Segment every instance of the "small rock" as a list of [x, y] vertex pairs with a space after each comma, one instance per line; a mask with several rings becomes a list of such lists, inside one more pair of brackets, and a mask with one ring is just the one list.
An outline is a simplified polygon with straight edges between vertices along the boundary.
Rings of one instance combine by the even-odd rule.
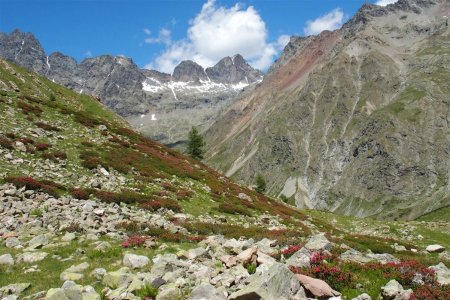
[[104, 268], [97, 268], [93, 270], [90, 274], [90, 275], [98, 280], [102, 280], [104, 276], [107, 272]]
[[11, 254], [5, 254], [0, 256], [0, 265], [10, 265], [8, 266], [14, 265], [14, 260]]
[[351, 299], [352, 300], [372, 300], [370, 296], [371, 295], [369, 295], [365, 293], [362, 294], [356, 297]]
[[135, 269], [144, 267], [148, 265], [150, 261], [148, 257], [144, 256], [127, 253], [127, 254], [124, 255], [123, 261], [124, 266], [131, 267], [129, 268]]
[[430, 253], [439, 253], [444, 251], [445, 249], [446, 248], [442, 246], [437, 244], [433, 244], [435, 245], [430, 245], [426, 247], [426, 251]]
[[24, 291], [30, 287], [32, 285], [29, 283], [18, 283], [14, 284], [11, 284], [6, 286], [0, 287], [0, 297], [2, 297], [8, 295], [19, 295]]
[[61, 241], [68, 242], [76, 239], [76, 237], [75, 233], [71, 232], [67, 232], [61, 239]]

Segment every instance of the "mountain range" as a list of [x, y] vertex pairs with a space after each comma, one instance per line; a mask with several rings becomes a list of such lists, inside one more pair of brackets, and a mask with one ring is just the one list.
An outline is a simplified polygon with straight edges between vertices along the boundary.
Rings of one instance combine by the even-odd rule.
[[450, 151], [448, 84], [450, 80], [449, 26], [450, 4], [444, 0], [400, 0], [384, 7], [367, 3], [338, 30], [305, 37], [293, 36], [266, 76], [254, 69], [239, 55], [224, 58], [213, 67], [205, 69], [192, 61], [183, 61], [169, 74], [138, 68], [130, 58], [107, 55], [86, 59], [78, 64], [74, 59], [57, 52], [47, 56], [33, 35], [16, 30], [9, 35], [0, 33], [0, 55], [78, 92], [94, 95], [147, 136], [173, 147], [182, 147], [191, 126], [197, 126], [204, 133], [207, 144], [206, 162], [226, 175], [251, 186], [258, 172], [266, 178], [269, 195], [281, 197], [298, 207], [319, 209], [363, 217], [415, 219], [419, 216], [450, 205], [449, 155]]
[[244, 89], [249, 88], [262, 81], [263, 75], [260, 71], [253, 69], [239, 54], [221, 59], [215, 66], [205, 69], [193, 61], [182, 61], [174, 70], [173, 74], [162, 73], [154, 70], [140, 69], [129, 57], [104, 55], [83, 60], [79, 63], [73, 58], [58, 52], [47, 55], [40, 43], [33, 34], [15, 30], [9, 34], [0, 33], [0, 57], [16, 63], [30, 70], [38, 73], [77, 92], [96, 96], [105, 104], [123, 117], [147, 136], [168, 144], [182, 143], [187, 137], [187, 133], [193, 125], [205, 130], [222, 108], [230, 105], [230, 101]]
[[385, 7], [369, 4], [364, 5], [341, 29], [331, 32], [327, 30], [316, 36], [293, 37], [260, 86], [235, 103], [221, 115], [207, 132], [208, 152], [206, 161], [227, 175], [248, 184], [252, 184], [258, 172], [266, 178], [270, 194], [288, 198], [299, 207], [321, 209], [359, 217], [398, 218], [409, 219], [450, 204], [449, 156], [450, 152], [450, 85], [450, 28], [449, 24], [450, 6], [449, 1], [415, 0], [401, 0]]

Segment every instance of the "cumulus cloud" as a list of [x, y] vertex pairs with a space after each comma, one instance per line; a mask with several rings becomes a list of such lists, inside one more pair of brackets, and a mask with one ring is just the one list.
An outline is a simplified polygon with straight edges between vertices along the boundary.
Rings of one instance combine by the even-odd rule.
[[341, 8], [336, 8], [330, 12], [314, 20], [308, 20], [306, 26], [304, 29], [304, 33], [307, 35], [314, 35], [319, 33], [325, 30], [334, 30], [339, 28], [342, 26], [344, 19], [344, 14]]
[[386, 5], [394, 3], [398, 1], [399, 0], [378, 0], [375, 4], [382, 6], [386, 6]]
[[[170, 30], [166, 28], [162, 28], [159, 32], [157, 37], [149, 37], [144, 40], [145, 43], [151, 44], [155, 43], [169, 45], [172, 43], [171, 34], [171, 30]], [[148, 35], [152, 34], [150, 30], [146, 31], [144, 29], [144, 32]]]
[[267, 42], [268, 36], [266, 25], [256, 10], [251, 6], [245, 8], [241, 5], [237, 4], [229, 8], [216, 5], [215, 0], [208, 0], [203, 6], [199, 14], [193, 19], [190, 22], [186, 38], [178, 41], [172, 41], [162, 53], [150, 64], [145, 67], [155, 68], [162, 71], [171, 73], [176, 65], [183, 60], [189, 59], [195, 61], [204, 67], [212, 66], [225, 56], [230, 56], [238, 53], [242, 55], [255, 67], [263, 70], [268, 68], [272, 62], [274, 57], [285, 45], [289, 40], [287, 36], [280, 36], [277, 41], [271, 43]]

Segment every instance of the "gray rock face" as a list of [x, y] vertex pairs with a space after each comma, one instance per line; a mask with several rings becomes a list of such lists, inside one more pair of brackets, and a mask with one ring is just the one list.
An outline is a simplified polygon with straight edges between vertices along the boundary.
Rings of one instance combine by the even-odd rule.
[[42, 47], [37, 39], [30, 33], [24, 33], [18, 30], [15, 30], [9, 35], [0, 32], [0, 56], [10, 61], [19, 62], [24, 67], [35, 72], [42, 74], [47, 71], [46, 56]]
[[429, 269], [431, 269], [435, 271], [436, 277], [437, 282], [442, 285], [446, 285], [450, 284], [450, 271], [447, 267], [446, 265], [441, 262], [437, 265], [429, 267]]
[[381, 293], [383, 300], [408, 300], [413, 293], [411, 289], [405, 290], [403, 288], [396, 280], [391, 280], [381, 289]]
[[215, 287], [208, 283], [202, 283], [194, 289], [188, 299], [189, 300], [207, 300], [211, 299], [220, 300], [226, 300], [225, 296], [219, 292], [217, 290]]
[[149, 258], [145, 256], [127, 253], [127, 254], [124, 255], [123, 262], [124, 266], [129, 267], [133, 269], [141, 268], [144, 267], [149, 264]]
[[294, 299], [295, 296], [305, 295], [303, 290], [299, 282], [291, 271], [285, 265], [278, 263], [274, 263], [268, 270], [268, 271], [261, 274], [254, 274], [248, 278], [249, 284], [236, 292], [230, 295], [228, 299], [233, 300], [258, 299], [268, 300], [273, 299]]
[[3, 254], [5, 255], [0, 255], [0, 265], [5, 265], [9, 266], [14, 265], [14, 260], [11, 254]]
[[189, 82], [193, 82], [197, 83], [201, 80], [206, 81], [208, 80], [208, 78], [203, 67], [196, 63], [190, 60], [186, 60], [188, 61], [183, 61], [178, 65], [175, 68], [172, 75], [172, 79], [175, 81]]
[[226, 57], [221, 60], [214, 66], [206, 69], [206, 73], [211, 80], [215, 82], [220, 83], [236, 84], [241, 82], [248, 83], [252, 83], [262, 79], [263, 74], [260, 71], [253, 69], [244, 59], [241, 55], [238, 54], [232, 57]]

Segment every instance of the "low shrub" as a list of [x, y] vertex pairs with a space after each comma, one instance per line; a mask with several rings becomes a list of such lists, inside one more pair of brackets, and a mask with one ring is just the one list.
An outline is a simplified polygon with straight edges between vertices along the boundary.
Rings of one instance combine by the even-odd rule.
[[192, 190], [182, 189], [176, 192], [176, 196], [178, 200], [186, 200], [192, 197], [195, 194], [191, 191]]
[[22, 187], [26, 187], [24, 189], [41, 191], [50, 195], [54, 197], [59, 197], [60, 193], [60, 190], [62, 190], [61, 186], [53, 182], [49, 181], [38, 181], [31, 177], [16, 177], [10, 176], [5, 178], [5, 181], [13, 184], [17, 187], [21, 188]]
[[71, 112], [74, 113], [74, 120], [79, 123], [87, 127], [94, 127], [98, 125], [100, 125], [100, 121], [96, 119], [92, 118], [86, 114], [81, 112]]
[[38, 127], [41, 128], [47, 131], [53, 131], [57, 132], [61, 131], [61, 129], [55, 126], [48, 124], [47, 124], [43, 122], [35, 122], [37, 123], [33, 123]]
[[64, 232], [76, 232], [80, 233], [84, 232], [84, 230], [80, 225], [78, 222], [72, 221], [69, 225], [62, 230]]
[[136, 296], [141, 298], [145, 300], [151, 300], [156, 299], [156, 297], [158, 293], [158, 288], [154, 287], [150, 284], [146, 284], [141, 288], [140, 289], [135, 291], [134, 293]]
[[97, 168], [99, 164], [100, 165], [103, 165], [103, 163], [101, 159], [97, 157], [89, 157], [91, 158], [86, 158], [82, 160], [80, 164], [84, 167], [91, 170]]
[[152, 211], [156, 211], [161, 208], [165, 208], [171, 210], [175, 212], [180, 212], [181, 210], [181, 206], [175, 201], [176, 200], [159, 198], [160, 199], [148, 201], [140, 204], [140, 208]]
[[8, 149], [12, 150], [13, 148], [13, 142], [5, 136], [1, 135], [0, 136], [0, 147], [7, 149]]
[[121, 243], [121, 246], [124, 248], [131, 248], [143, 246], [145, 243], [149, 238], [150, 237], [142, 236], [134, 236], [130, 237]]
[[47, 143], [39, 143], [35, 144], [35, 146], [36, 150], [41, 151], [45, 151], [52, 147], [53, 146]]
[[116, 226], [115, 225], [116, 229], [126, 231], [124, 232], [136, 234], [142, 231], [143, 230], [143, 226], [139, 223], [135, 221], [121, 221], [123, 222], [119, 222]]
[[250, 275], [255, 273], [256, 271], [257, 266], [256, 263], [249, 263], [245, 265], [245, 267]]
[[163, 182], [159, 185], [161, 185], [161, 188], [162, 186], [165, 190], [173, 192], [175, 192], [178, 190], [169, 182]]
[[218, 208], [219, 211], [230, 214], [235, 214], [242, 215], [251, 216], [252, 214], [249, 210], [239, 206], [231, 204], [232, 203], [221, 203]]
[[71, 192], [70, 192], [73, 198], [81, 200], [88, 200], [90, 196], [91, 192], [85, 189], [78, 188], [71, 190]]
[[61, 150], [53, 152], [53, 156], [56, 158], [63, 160], [67, 159], [67, 155], [66, 152], [65, 152]]
[[289, 258], [290, 257], [295, 253], [300, 250], [303, 246], [301, 245], [292, 245], [281, 251], [285, 258]]
[[26, 103], [22, 101], [18, 101], [17, 104], [24, 114], [28, 115], [29, 114], [33, 114], [39, 117], [40, 117], [43, 111], [42, 109], [36, 106], [31, 105]]

